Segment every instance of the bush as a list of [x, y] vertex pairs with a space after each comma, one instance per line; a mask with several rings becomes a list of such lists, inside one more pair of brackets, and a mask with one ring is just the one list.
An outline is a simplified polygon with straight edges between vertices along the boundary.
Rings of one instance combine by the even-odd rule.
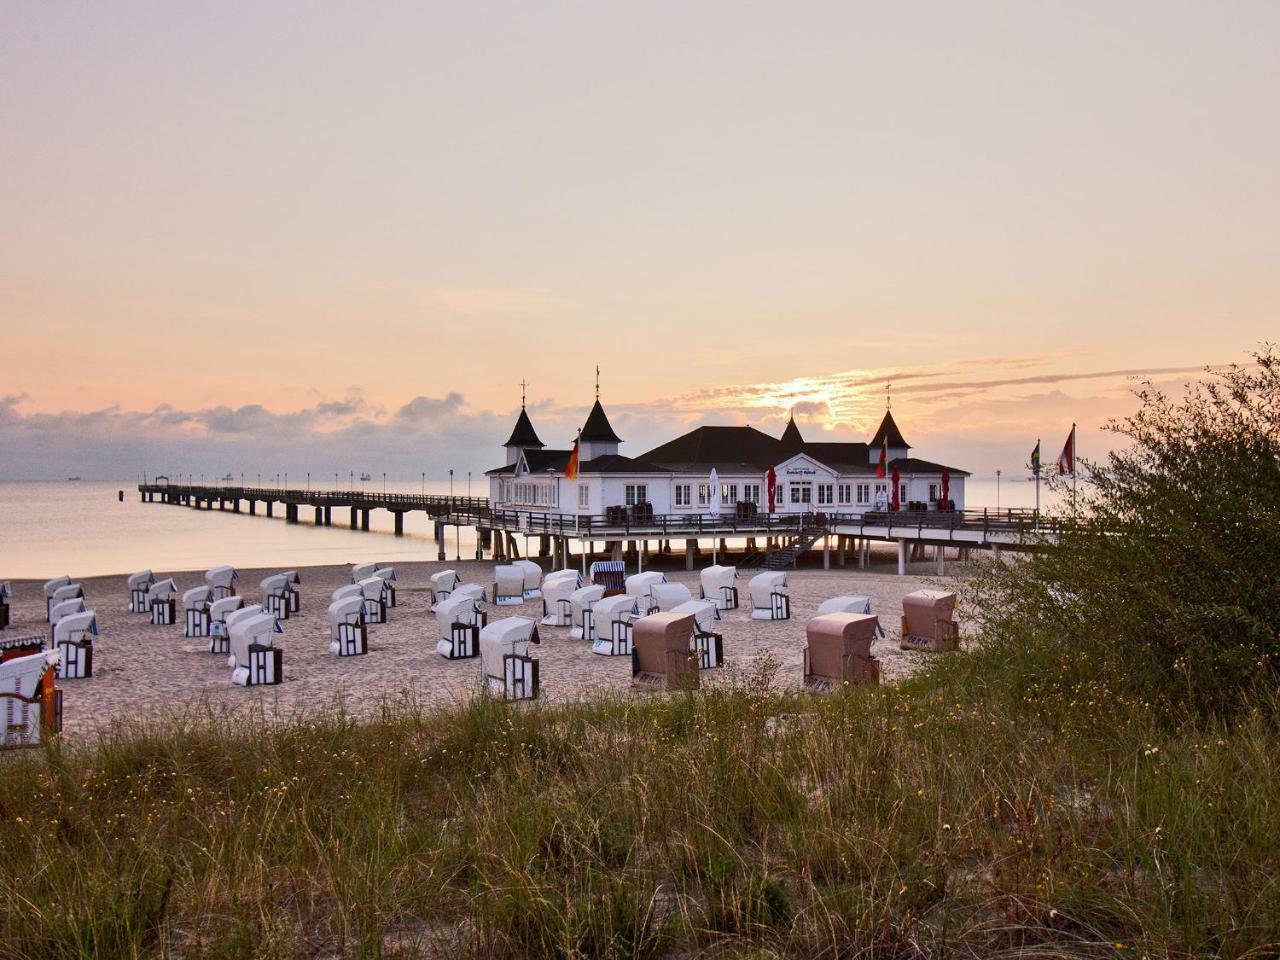
[[1142, 405], [1135, 415], [1109, 426], [1127, 444], [1090, 468], [1078, 503], [1066, 510], [1060, 544], [1021, 562], [989, 564], [973, 584], [972, 601], [988, 653], [1007, 663], [1007, 677], [1025, 697], [1069, 702], [1090, 684], [1115, 697], [1118, 706], [1147, 701], [1172, 718], [1190, 710], [1202, 715], [1229, 715], [1248, 705], [1259, 690], [1274, 684], [1280, 655], [1280, 363], [1270, 347], [1256, 354], [1254, 364], [1230, 367], [1188, 387], [1182, 399], [1172, 399], [1147, 384], [1135, 392]]

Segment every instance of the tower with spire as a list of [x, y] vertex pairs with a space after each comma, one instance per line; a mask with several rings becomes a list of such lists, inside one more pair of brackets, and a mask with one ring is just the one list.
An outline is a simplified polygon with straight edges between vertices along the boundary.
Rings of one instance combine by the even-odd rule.
[[516, 463], [522, 450], [541, 449], [545, 446], [537, 435], [526, 410], [526, 397], [527, 383], [522, 382], [522, 400], [520, 412], [510, 436], [504, 445], [506, 452], [506, 464], [511, 465]]
[[903, 436], [892, 415], [891, 406], [890, 386], [886, 384], [886, 411], [869, 446], [869, 462], [873, 465], [878, 463], [881, 450], [887, 444], [889, 461], [908, 457], [911, 448]]
[[579, 445], [579, 456], [581, 461], [587, 461], [603, 455], [615, 455], [619, 453], [619, 446], [622, 442], [613, 429], [599, 399], [600, 391], [599, 378], [600, 370], [597, 365], [596, 374], [595, 401], [578, 437]]

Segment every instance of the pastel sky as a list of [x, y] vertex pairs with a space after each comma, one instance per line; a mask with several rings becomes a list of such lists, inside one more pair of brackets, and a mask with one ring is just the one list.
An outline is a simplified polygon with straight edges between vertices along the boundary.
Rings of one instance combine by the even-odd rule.
[[1099, 454], [1109, 441], [1096, 426], [1130, 409], [1129, 378], [1146, 375], [1175, 388], [1203, 365], [1235, 361], [1275, 333], [1280, 289], [1280, 3], [536, 3], [0, 3], [0, 478], [169, 472], [369, 469], [406, 476], [495, 465], [527, 378], [534, 423], [550, 445], [566, 445], [590, 402], [597, 363], [605, 402], [632, 455], [694, 424], [750, 422], [777, 433], [791, 405], [809, 433], [863, 440], [875, 425], [892, 379], [895, 414], [919, 453], [982, 473], [1020, 468], [1037, 434], [1051, 447], [1079, 420], [1082, 450]]

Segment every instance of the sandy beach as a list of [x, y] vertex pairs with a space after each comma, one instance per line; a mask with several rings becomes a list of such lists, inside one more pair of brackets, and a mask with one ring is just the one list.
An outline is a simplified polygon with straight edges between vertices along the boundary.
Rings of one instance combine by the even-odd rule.
[[[285, 622], [276, 643], [283, 648], [284, 681], [276, 686], [246, 689], [232, 685], [224, 656], [209, 654], [206, 640], [183, 638], [181, 625], [152, 626], [144, 616], [128, 613], [125, 575], [82, 579], [87, 605], [96, 611], [100, 632], [94, 643], [94, 673], [90, 679], [64, 681], [64, 731], [79, 739], [123, 719], [155, 716], [206, 704], [217, 710], [236, 710], [261, 705], [267, 716], [282, 718], [334, 704], [339, 699], [354, 715], [366, 714], [388, 699], [408, 692], [423, 704], [443, 704], [477, 695], [479, 660], [446, 661], [435, 653], [436, 620], [429, 610], [429, 575], [447, 567], [458, 570], [464, 582], [493, 583], [493, 563], [396, 562], [398, 603], [385, 624], [369, 625], [369, 655], [342, 659], [330, 653], [326, 612], [332, 590], [351, 581], [347, 565], [301, 568], [301, 611]], [[778, 685], [800, 686], [805, 624], [820, 602], [839, 593], [868, 595], [890, 637], [873, 645], [885, 683], [907, 676], [927, 655], [901, 652], [894, 641], [904, 595], [938, 579], [852, 570], [803, 569], [790, 571], [792, 618], [787, 621], [753, 621], [747, 608], [726, 612], [719, 628], [725, 638], [726, 668], [702, 673], [703, 683], [721, 682], [734, 672], [746, 670], [766, 650], [779, 665]], [[568, 628], [540, 627], [542, 697], [561, 701], [604, 690], [630, 694], [630, 658], [595, 656], [587, 642], [570, 638]], [[40, 582], [15, 580], [11, 625], [2, 638], [47, 633]], [[250, 603], [260, 601], [258, 582], [276, 569], [240, 570], [239, 593]], [[515, 606], [486, 605], [490, 620], [511, 615], [541, 616], [541, 600]], [[172, 575], [181, 589], [202, 584], [202, 572], [155, 571], [158, 577]], [[685, 583], [697, 596], [697, 572], [664, 570], [669, 579]]]

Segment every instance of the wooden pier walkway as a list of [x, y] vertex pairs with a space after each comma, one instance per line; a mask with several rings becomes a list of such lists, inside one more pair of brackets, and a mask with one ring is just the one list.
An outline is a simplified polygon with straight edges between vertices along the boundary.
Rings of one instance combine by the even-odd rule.
[[582, 556], [595, 553], [595, 544], [603, 544], [606, 554], [622, 559], [624, 552], [642, 559], [649, 541], [656, 540], [662, 552], [670, 552], [672, 539], [685, 539], [686, 566], [692, 569], [700, 540], [719, 539], [723, 550], [728, 539], [745, 540], [746, 551], [763, 565], [767, 558], [785, 552], [789, 563], [808, 549], [822, 549], [825, 566], [844, 565], [851, 550], [862, 567], [868, 563], [871, 541], [897, 544], [899, 572], [904, 572], [907, 559], [919, 559], [931, 548], [941, 572], [948, 547], [965, 556], [971, 548], [1032, 550], [1056, 540], [1056, 529], [1038, 519], [1032, 511], [894, 512], [775, 514], [760, 513], [744, 518], [732, 513], [681, 513], [633, 519], [495, 508], [484, 498], [370, 492], [350, 489], [310, 490], [289, 488], [149, 482], [138, 485], [141, 501], [257, 515], [259, 503], [269, 518], [281, 507], [286, 522], [298, 523], [301, 511], [312, 510], [315, 526], [332, 526], [335, 509], [343, 512], [351, 529], [370, 530], [370, 513], [377, 508], [392, 513], [395, 536], [403, 535], [406, 513], [421, 512], [431, 519], [440, 561], [445, 559], [446, 527], [474, 527], [477, 532], [477, 560], [487, 552], [497, 560], [521, 556], [519, 538], [539, 538], [538, 554], [567, 567], [573, 545]]

